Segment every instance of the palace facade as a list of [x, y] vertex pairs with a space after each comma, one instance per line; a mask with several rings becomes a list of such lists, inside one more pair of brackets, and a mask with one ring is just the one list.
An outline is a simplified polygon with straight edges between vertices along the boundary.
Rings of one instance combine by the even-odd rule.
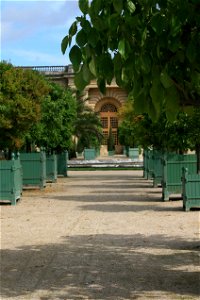
[[[101, 93], [98, 88], [95, 80], [93, 80], [85, 89], [83, 94], [87, 105], [92, 108], [92, 110], [99, 113], [103, 127], [104, 142], [101, 148], [101, 154], [106, 154], [107, 150], [107, 140], [110, 126], [112, 129], [113, 135], [115, 139], [115, 147], [116, 153], [122, 153], [122, 147], [119, 143], [118, 138], [118, 117], [117, 113], [119, 108], [126, 102], [127, 98], [127, 94], [125, 91], [118, 87], [114, 80], [108, 87], [107, 85], [106, 94]], [[59, 84], [65, 87], [70, 87], [71, 89], [75, 89], [74, 80], [74, 74], [72, 66], [68, 65], [69, 66], [45, 66], [27, 67], [38, 71], [45, 74], [50, 80]]]

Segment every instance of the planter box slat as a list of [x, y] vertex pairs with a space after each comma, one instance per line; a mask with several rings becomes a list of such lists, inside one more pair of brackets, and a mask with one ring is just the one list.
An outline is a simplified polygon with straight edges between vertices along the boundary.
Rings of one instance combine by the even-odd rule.
[[96, 158], [96, 150], [93, 148], [89, 149], [84, 149], [84, 159], [87, 160], [92, 160]]
[[152, 179], [153, 175], [153, 150], [149, 150], [147, 154], [147, 162], [148, 160], [147, 167], [147, 179]]
[[17, 160], [6, 160], [0, 161], [0, 201], [10, 201], [12, 205], [16, 205], [17, 200], [20, 199], [22, 192], [22, 167], [19, 159], [15, 159]]
[[129, 158], [133, 159], [138, 160], [139, 156], [139, 148], [129, 148], [128, 153]]
[[20, 158], [22, 166], [23, 174], [23, 187], [30, 186], [38, 186], [43, 189], [46, 185], [46, 156], [45, 152], [37, 152], [35, 153], [22, 153], [20, 154]]
[[67, 177], [67, 173], [68, 157], [68, 153], [69, 152], [65, 151], [61, 153], [58, 153], [57, 156], [57, 175], [62, 175], [66, 177]]
[[185, 211], [189, 211], [191, 208], [195, 208], [196, 207], [200, 208], [200, 174], [190, 174], [187, 168], [183, 168], [182, 171], [182, 187], [183, 205], [183, 209], [184, 207]]
[[168, 153], [170, 154], [165, 154], [162, 160], [163, 169], [162, 182], [162, 197], [163, 201], [168, 201], [169, 199], [170, 194], [181, 194], [182, 192], [182, 184], [181, 180], [182, 174], [182, 169], [183, 167], [188, 168], [189, 172], [195, 173], [196, 167], [196, 155], [190, 154], [186, 154], [182, 155], [173, 153]]
[[153, 164], [152, 170], [153, 186], [156, 187], [157, 185], [161, 185], [162, 181], [162, 165], [161, 161], [163, 154], [162, 152], [157, 150], [153, 150], [152, 158]]
[[57, 180], [57, 158], [55, 154], [51, 154], [53, 155], [46, 155], [46, 181], [49, 182], [56, 182]]

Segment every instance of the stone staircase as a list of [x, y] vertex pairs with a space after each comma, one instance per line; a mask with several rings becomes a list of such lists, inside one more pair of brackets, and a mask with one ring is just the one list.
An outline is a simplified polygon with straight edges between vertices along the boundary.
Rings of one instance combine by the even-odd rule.
[[84, 158], [72, 159], [68, 161], [68, 168], [82, 168], [86, 167], [103, 168], [109, 168], [107, 167], [114, 168], [138, 168], [142, 168], [143, 166], [143, 158], [141, 157], [140, 156], [138, 160], [128, 158], [124, 155], [116, 155], [112, 156], [100, 156], [93, 160], [84, 160]]

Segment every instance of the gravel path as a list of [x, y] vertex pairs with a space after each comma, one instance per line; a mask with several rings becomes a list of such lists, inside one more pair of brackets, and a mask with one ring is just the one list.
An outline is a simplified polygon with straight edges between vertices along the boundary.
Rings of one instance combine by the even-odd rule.
[[199, 299], [200, 291], [199, 258], [198, 254], [199, 246], [199, 210], [182, 211], [182, 200], [161, 202], [161, 188], [152, 188], [152, 182], [142, 178], [142, 171], [69, 171], [69, 178], [59, 178], [57, 183], [50, 184], [43, 190], [27, 190], [23, 192], [23, 196], [16, 206], [1, 205], [1, 299], [34, 300], [70, 300], [87, 299], [94, 300], [157, 299], [162, 300]]

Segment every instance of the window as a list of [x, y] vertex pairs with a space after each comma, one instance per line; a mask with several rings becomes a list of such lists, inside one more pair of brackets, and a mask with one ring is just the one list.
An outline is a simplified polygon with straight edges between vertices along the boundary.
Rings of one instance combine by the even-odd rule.
[[101, 112], [117, 112], [117, 109], [113, 104], [108, 103], [104, 104], [101, 108]]
[[101, 117], [101, 121], [103, 129], [104, 128], [108, 128], [108, 117]]
[[118, 121], [117, 117], [110, 117], [110, 124], [112, 128], [118, 128]]

